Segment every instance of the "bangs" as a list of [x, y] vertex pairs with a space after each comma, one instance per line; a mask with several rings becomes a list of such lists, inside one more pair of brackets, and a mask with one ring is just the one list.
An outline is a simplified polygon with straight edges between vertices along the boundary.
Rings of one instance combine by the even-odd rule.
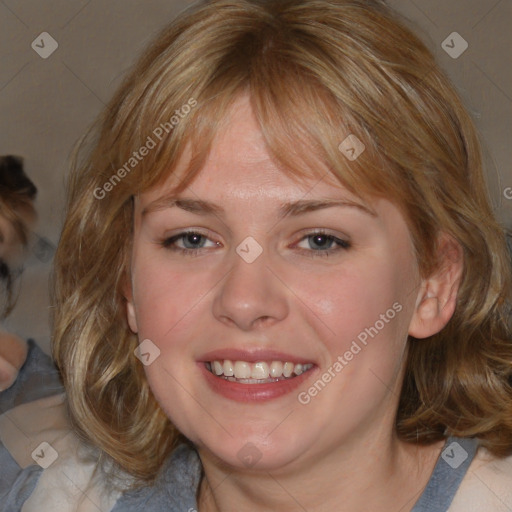
[[[123, 136], [128, 143], [111, 161], [109, 172], [130, 159], [135, 148], [143, 146], [150, 137], [156, 145], [132, 173], [123, 182], [124, 198], [144, 192], [165, 181], [180, 168], [173, 191], [178, 194], [187, 187], [205, 165], [215, 139], [226, 128], [233, 105], [240, 96], [248, 95], [256, 119], [259, 125], [270, 156], [277, 167], [292, 178], [326, 179], [333, 177], [350, 192], [364, 201], [370, 196], [385, 196], [393, 200], [396, 182], [391, 175], [391, 166], [387, 164], [364, 121], [349, 108], [343, 97], [337, 97], [328, 86], [334, 78], [314, 69], [315, 55], [301, 61], [294, 52], [293, 45], [273, 34], [262, 31], [248, 35], [209, 67], [202, 63], [203, 71], [208, 68], [210, 73], [187, 87], [178, 87], [176, 70], [169, 69], [147, 86], [141, 97], [135, 98], [136, 104], [129, 117], [126, 112], [119, 115], [132, 124], [122, 127]], [[167, 131], [171, 119], [192, 101], [196, 105]], [[341, 95], [351, 95], [352, 91], [343, 91]]]

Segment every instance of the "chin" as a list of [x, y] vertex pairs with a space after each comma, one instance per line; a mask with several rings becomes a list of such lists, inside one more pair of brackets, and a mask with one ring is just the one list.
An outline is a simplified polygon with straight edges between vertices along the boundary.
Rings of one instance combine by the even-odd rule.
[[291, 465], [304, 453], [307, 440], [299, 436], [293, 436], [288, 429], [283, 436], [253, 435], [243, 435], [230, 437], [227, 433], [222, 439], [208, 439], [203, 442], [195, 443], [201, 456], [213, 457], [221, 463], [242, 471], [276, 471]]

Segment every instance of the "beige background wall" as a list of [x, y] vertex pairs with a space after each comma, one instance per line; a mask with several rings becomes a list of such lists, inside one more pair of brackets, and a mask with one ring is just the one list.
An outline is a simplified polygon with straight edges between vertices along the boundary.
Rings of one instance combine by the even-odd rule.
[[[64, 182], [71, 149], [114, 91], [124, 73], [142, 49], [164, 24], [190, 3], [179, 0], [44, 0], [0, 0], [0, 154], [15, 154], [25, 157], [25, 169], [38, 188], [38, 208], [40, 220], [36, 230], [37, 236], [24, 272], [19, 304], [4, 326], [24, 337], [34, 337], [47, 351], [49, 346], [49, 324], [48, 280], [53, 247], [57, 244], [62, 220]], [[439, 62], [456, 84], [483, 137], [489, 164], [488, 179], [496, 213], [503, 224], [512, 229], [512, 199], [505, 198], [507, 187], [512, 187], [511, 155], [512, 85], [511, 33], [512, 5], [511, 0], [389, 0], [390, 4], [408, 17], [436, 55]], [[43, 32], [49, 33], [58, 44], [57, 50], [44, 60], [30, 45]], [[457, 32], [468, 44], [468, 49], [457, 58], [452, 58], [441, 46], [452, 32]], [[464, 41], [448, 39], [445, 45], [454, 46], [449, 50], [453, 55]]]

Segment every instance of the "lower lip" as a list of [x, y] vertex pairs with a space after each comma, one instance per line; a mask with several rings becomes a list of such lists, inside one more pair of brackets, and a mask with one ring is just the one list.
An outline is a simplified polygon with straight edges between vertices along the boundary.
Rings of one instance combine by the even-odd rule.
[[260, 402], [275, 399], [290, 393], [297, 389], [305, 380], [312, 376], [316, 368], [315, 366], [300, 375], [290, 379], [285, 379], [275, 382], [256, 384], [248, 384], [230, 381], [215, 375], [206, 368], [204, 363], [200, 362], [198, 365], [211, 389], [217, 393], [228, 399], [240, 402]]

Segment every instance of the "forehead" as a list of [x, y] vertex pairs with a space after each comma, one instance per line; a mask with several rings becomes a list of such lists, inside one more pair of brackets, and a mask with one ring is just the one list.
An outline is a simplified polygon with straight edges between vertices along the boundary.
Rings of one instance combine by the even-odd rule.
[[[283, 198], [283, 193], [291, 200], [300, 198], [313, 192], [317, 195], [353, 197], [340, 183], [326, 165], [319, 160], [316, 167], [308, 170], [308, 176], [300, 176], [289, 170], [284, 170], [274, 159], [269, 152], [259, 125], [250, 104], [249, 97], [245, 95], [236, 99], [222, 123], [213, 141], [210, 152], [204, 166], [187, 188], [188, 194], [219, 199], [230, 197], [254, 202], [262, 199]], [[190, 145], [188, 143], [179, 162], [165, 180], [138, 197], [142, 205], [146, 204], [165, 194], [170, 194], [175, 186], [181, 181], [191, 159]], [[285, 151], [294, 151], [293, 146]]]

